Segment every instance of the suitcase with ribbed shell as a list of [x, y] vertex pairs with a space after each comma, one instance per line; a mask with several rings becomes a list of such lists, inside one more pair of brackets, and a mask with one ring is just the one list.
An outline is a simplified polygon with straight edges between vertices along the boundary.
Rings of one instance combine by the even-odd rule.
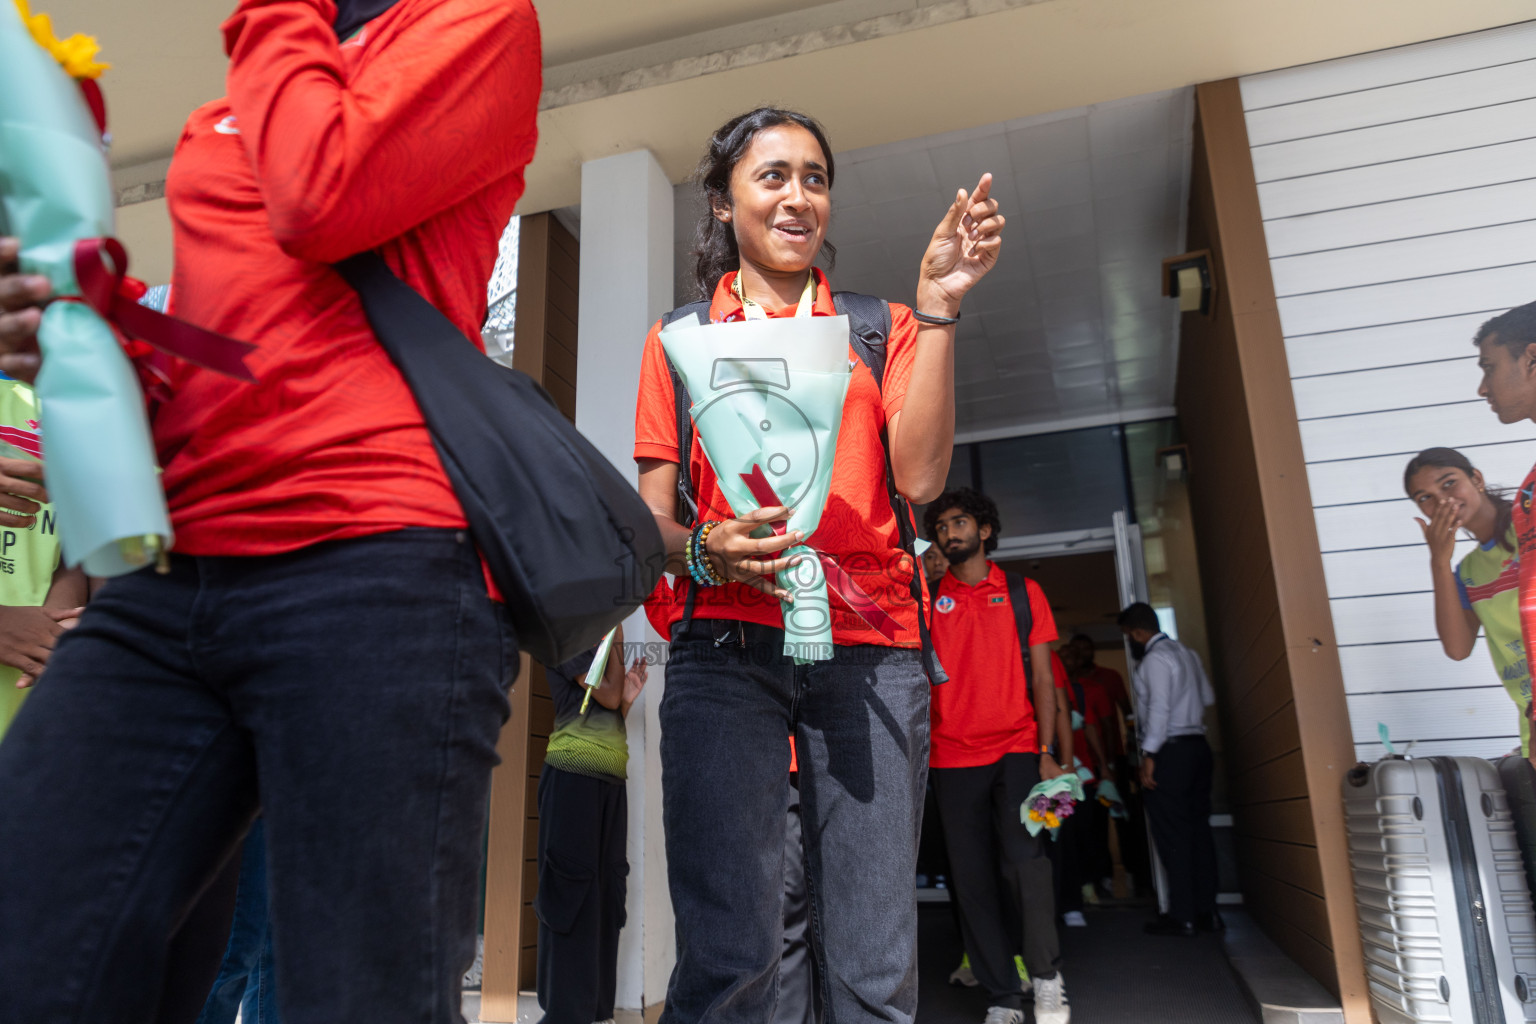
[[1514, 1024], [1536, 1021], [1536, 920], [1509, 806], [1497, 772], [1488, 760], [1466, 757], [1390, 758], [1350, 770], [1343, 784], [1347, 834], [1371, 999], [1380, 1024]]

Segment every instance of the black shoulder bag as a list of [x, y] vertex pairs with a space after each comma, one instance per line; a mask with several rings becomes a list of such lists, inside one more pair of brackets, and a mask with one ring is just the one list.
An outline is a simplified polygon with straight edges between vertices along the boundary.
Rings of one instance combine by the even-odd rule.
[[489, 360], [448, 318], [393, 273], [377, 252], [363, 252], [335, 266], [358, 293], [373, 331], [412, 390], [480, 552], [504, 598], [519, 645], [544, 665], [559, 665], [590, 648], [645, 600], [664, 570], [666, 553], [652, 513], [617, 469], [562, 415], [550, 397], [531, 377]]

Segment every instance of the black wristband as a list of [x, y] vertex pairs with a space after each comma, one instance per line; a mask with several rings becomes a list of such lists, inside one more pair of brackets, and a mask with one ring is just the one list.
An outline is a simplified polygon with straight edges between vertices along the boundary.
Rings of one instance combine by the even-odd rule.
[[921, 323], [936, 326], [949, 326], [958, 323], [961, 314], [957, 313], [953, 318], [926, 314], [914, 308], [912, 312], [915, 319]]

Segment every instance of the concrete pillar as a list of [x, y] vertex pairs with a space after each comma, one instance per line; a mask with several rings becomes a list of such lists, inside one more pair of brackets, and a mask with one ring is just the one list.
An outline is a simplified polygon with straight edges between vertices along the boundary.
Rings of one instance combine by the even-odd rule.
[[[582, 181], [577, 403], [577, 427], [632, 480], [637, 472], [633, 458], [635, 398], [643, 345], [648, 328], [673, 305], [673, 190], [663, 171], [650, 151], [635, 151], [583, 163]], [[628, 922], [620, 942], [617, 1006], [630, 1010], [651, 1009], [661, 1004], [675, 957], [673, 918], [667, 887], [661, 816], [658, 707], [664, 687], [664, 666], [653, 663], [647, 687], [628, 718], [629, 751]], [[639, 612], [624, 624], [627, 641], [644, 640], [655, 650], [660, 641]]]

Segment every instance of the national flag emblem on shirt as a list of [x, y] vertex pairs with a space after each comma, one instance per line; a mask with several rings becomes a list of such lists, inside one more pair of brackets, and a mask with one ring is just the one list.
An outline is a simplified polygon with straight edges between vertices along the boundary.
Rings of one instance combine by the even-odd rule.
[[946, 614], [952, 612], [955, 607], [955, 600], [951, 597], [947, 595], [938, 598], [935, 604], [936, 611]]
[[1000, 605], [1005, 604], [1007, 599], [1006, 595], [996, 595], [989, 598], [989, 605]]

